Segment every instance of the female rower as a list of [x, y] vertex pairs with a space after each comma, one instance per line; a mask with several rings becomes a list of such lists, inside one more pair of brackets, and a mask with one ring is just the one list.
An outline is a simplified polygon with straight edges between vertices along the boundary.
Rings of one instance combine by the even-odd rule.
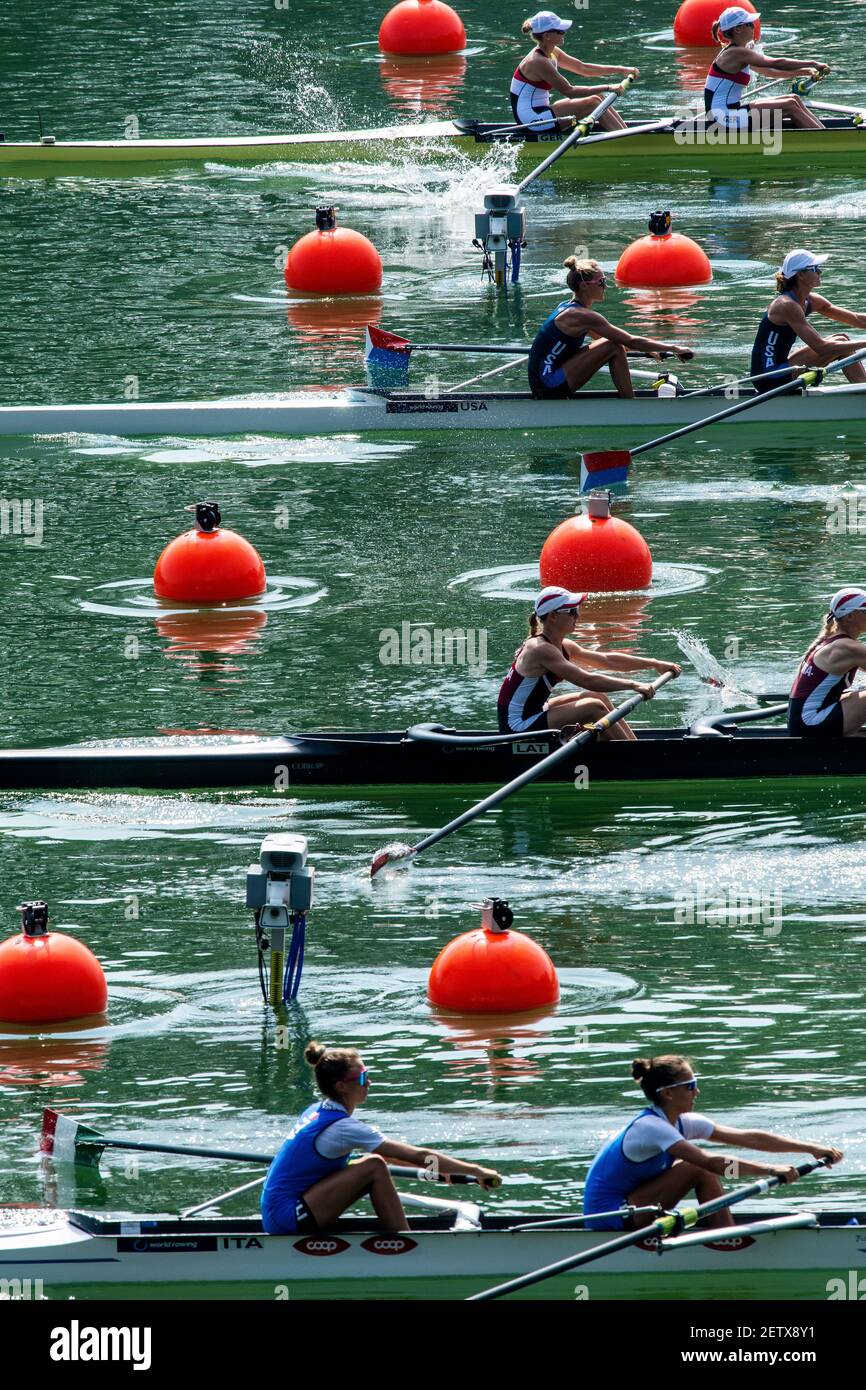
[[[845, 333], [823, 337], [807, 320], [814, 313], [848, 326], [866, 328], [866, 315], [833, 305], [822, 295], [815, 293], [815, 287], [821, 283], [822, 265], [828, 257], [797, 248], [788, 254], [776, 276], [777, 293], [761, 320], [752, 350], [751, 373], [760, 379], [754, 383], [759, 391], [766, 391], [788, 380], [784, 373], [771, 376], [765, 375], [788, 366], [806, 368], [826, 365], [866, 346], [866, 339], [852, 342]], [[843, 369], [850, 382], [866, 382], [866, 371], [859, 361]], [[790, 352], [797, 338], [807, 345], [796, 352]], [[793, 381], [796, 374], [793, 370], [789, 377]]]
[[[485, 1188], [496, 1186], [502, 1181], [494, 1170], [458, 1160], [433, 1150], [387, 1139], [378, 1129], [352, 1117], [354, 1109], [366, 1101], [369, 1091], [369, 1073], [356, 1049], [328, 1048], [311, 1041], [305, 1049], [305, 1060], [312, 1066], [322, 1098], [304, 1111], [274, 1159], [266, 1177], [261, 1204], [264, 1229], [269, 1234], [305, 1233], [330, 1229], [346, 1209], [369, 1193], [382, 1230], [396, 1232], [408, 1229], [401, 1202], [388, 1169], [388, 1161], [399, 1161], [447, 1178], [455, 1173], [473, 1176]], [[349, 1165], [349, 1154], [358, 1148], [366, 1156]]]
[[[551, 11], [542, 11], [524, 22], [522, 31], [533, 35], [537, 46], [517, 65], [510, 88], [512, 108], [515, 122], [530, 127], [536, 132], [567, 128], [571, 118], [587, 116], [598, 103], [598, 97], [617, 88], [611, 85], [573, 86], [561, 75], [561, 69], [588, 77], [602, 77], [606, 75], [638, 76], [638, 68], [585, 63], [565, 53], [558, 45], [573, 22], [561, 19]], [[599, 120], [599, 125], [606, 130], [625, 128], [625, 123], [611, 107]], [[549, 96], [551, 89], [563, 93], [565, 98], [551, 104]]]
[[[691, 1066], [683, 1057], [670, 1055], [633, 1061], [632, 1077], [639, 1082], [650, 1104], [602, 1149], [591, 1166], [584, 1187], [584, 1215], [615, 1213], [625, 1205], [671, 1208], [693, 1191], [700, 1204], [723, 1194], [722, 1176], [741, 1175], [777, 1175], [787, 1184], [799, 1176], [795, 1167], [704, 1152], [693, 1140], [706, 1140], [773, 1153], [805, 1153], [837, 1163], [844, 1155], [834, 1147], [759, 1130], [742, 1130], [720, 1125], [692, 1110], [700, 1092]], [[586, 1224], [601, 1230], [637, 1229], [654, 1219], [651, 1214], [633, 1216], [612, 1215]], [[705, 1220], [706, 1227], [727, 1226], [734, 1222], [730, 1211], [724, 1208]]]
[[713, 39], [723, 45], [709, 70], [704, 91], [705, 112], [718, 124], [730, 129], [761, 129], [761, 112], [778, 110], [798, 128], [823, 129], [823, 125], [797, 95], [755, 99], [745, 107], [740, 101], [751, 79], [751, 68], [758, 68], [764, 76], [800, 75], [823, 76], [831, 70], [821, 59], [772, 58], [753, 47], [755, 22], [761, 16], [746, 11], [739, 6], [730, 6], [724, 10], [712, 28]]
[[841, 589], [833, 596], [820, 634], [803, 657], [790, 693], [788, 715], [788, 733], [800, 737], [837, 737], [859, 732], [866, 723], [866, 690], [849, 690], [857, 670], [866, 669], [866, 646], [861, 640], [866, 628], [866, 590], [850, 587]]
[[633, 398], [634, 391], [625, 349], [648, 354], [671, 354], [686, 362], [694, 356], [692, 350], [681, 345], [634, 335], [612, 324], [592, 307], [605, 297], [606, 277], [597, 261], [570, 256], [563, 262], [568, 271], [566, 283], [573, 296], [558, 305], [541, 326], [530, 349], [528, 367], [530, 389], [537, 399], [559, 399], [571, 396], [607, 364], [619, 397]]
[[[499, 729], [502, 733], [549, 729], [593, 722], [605, 716], [613, 706], [602, 692], [620, 690], [636, 691], [649, 700], [654, 694], [654, 687], [614, 673], [645, 669], [680, 675], [681, 668], [675, 663], [632, 656], [623, 652], [600, 652], [571, 640], [585, 594], [573, 593], [557, 586], [547, 586], [537, 598], [529, 622], [530, 636], [517, 651], [512, 666], [501, 687], [498, 698]], [[603, 736], [614, 739], [635, 739], [635, 734], [627, 723], [620, 719]], [[567, 694], [554, 696], [550, 693], [560, 681], [568, 681], [596, 694]]]

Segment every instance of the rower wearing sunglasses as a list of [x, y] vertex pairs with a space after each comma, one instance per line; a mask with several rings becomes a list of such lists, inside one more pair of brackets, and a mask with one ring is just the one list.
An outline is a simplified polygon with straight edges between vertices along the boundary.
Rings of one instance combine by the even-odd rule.
[[[560, 729], [577, 724], [588, 724], [603, 718], [613, 707], [605, 692], [624, 691], [635, 692], [650, 700], [655, 694], [655, 686], [630, 678], [627, 673], [646, 669], [678, 676], [682, 668], [675, 663], [616, 651], [601, 651], [572, 641], [579, 619], [579, 608], [587, 595], [569, 591], [559, 586], [548, 586], [539, 594], [529, 618], [529, 635], [515, 654], [511, 668], [500, 688], [498, 699], [499, 730], [504, 734], [546, 729]], [[609, 727], [602, 738], [635, 740], [635, 733], [624, 719]], [[581, 693], [552, 695], [555, 686], [564, 681], [581, 687]]]
[[[866, 315], [834, 305], [816, 290], [822, 279], [822, 268], [828, 257], [803, 249], [796, 249], [788, 253], [776, 276], [777, 295], [770, 304], [760, 323], [752, 350], [751, 370], [758, 391], [765, 391], [783, 384], [788, 379], [794, 382], [798, 370], [822, 367], [866, 346], [866, 340], [851, 341], [845, 333], [824, 337], [808, 322], [813, 313], [851, 327], [866, 329]], [[861, 361], [842, 369], [850, 382], [866, 383], [866, 371]], [[794, 352], [792, 348], [798, 339], [806, 345]], [[788, 378], [783, 371], [786, 367], [792, 368]]]
[[598, 262], [572, 255], [563, 263], [568, 272], [566, 282], [573, 298], [561, 302], [542, 325], [531, 347], [528, 362], [529, 382], [533, 397], [544, 399], [560, 399], [572, 396], [604, 366], [608, 365], [617, 395], [632, 399], [634, 391], [626, 353], [627, 349], [649, 355], [674, 355], [684, 362], [693, 358], [693, 351], [681, 345], [634, 335], [612, 324], [593, 307], [605, 297], [606, 277]]
[[[690, 1063], [682, 1056], [668, 1055], [634, 1060], [631, 1075], [640, 1083], [649, 1105], [603, 1148], [591, 1165], [584, 1187], [584, 1217], [606, 1212], [605, 1216], [585, 1223], [593, 1229], [606, 1230], [636, 1229], [654, 1220], [652, 1212], [632, 1217], [616, 1213], [625, 1206], [660, 1206], [669, 1210], [692, 1193], [700, 1204], [723, 1194], [722, 1177], [777, 1175], [787, 1184], [799, 1176], [796, 1167], [703, 1151], [696, 1139], [772, 1153], [806, 1153], [836, 1164], [844, 1155], [835, 1147], [758, 1130], [742, 1130], [718, 1124], [693, 1110], [700, 1089]], [[734, 1224], [730, 1209], [726, 1208], [705, 1219], [704, 1226], [723, 1227]]]
[[[395, 1162], [430, 1171], [431, 1177], [447, 1178], [458, 1174], [472, 1176], [485, 1188], [497, 1186], [502, 1180], [494, 1170], [454, 1158], [440, 1152], [388, 1139], [379, 1129], [353, 1117], [354, 1110], [368, 1099], [370, 1075], [356, 1049], [328, 1048], [311, 1041], [305, 1049], [305, 1059], [313, 1069], [321, 1097], [302, 1113], [274, 1159], [266, 1177], [261, 1204], [264, 1229], [269, 1234], [303, 1234], [330, 1229], [336, 1220], [362, 1197], [369, 1195], [382, 1230], [390, 1232], [407, 1231], [408, 1223], [387, 1164]], [[349, 1164], [349, 1155], [359, 1149], [364, 1157]]]

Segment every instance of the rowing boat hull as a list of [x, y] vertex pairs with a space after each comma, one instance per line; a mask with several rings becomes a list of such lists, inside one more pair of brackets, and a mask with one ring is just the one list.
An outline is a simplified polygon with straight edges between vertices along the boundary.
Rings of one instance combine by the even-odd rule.
[[[467, 157], [482, 157], [493, 148], [489, 136], [466, 133], [457, 122], [447, 121], [355, 131], [256, 136], [39, 142], [0, 142], [0, 174], [39, 176], [86, 173], [139, 173], [168, 164], [281, 162], [325, 164], [338, 160], [379, 161], [452, 149]], [[572, 176], [600, 177], [614, 169], [618, 177], [643, 178], [649, 173], [701, 170], [770, 176], [838, 167], [851, 174], [866, 166], [866, 132], [843, 117], [820, 131], [785, 129], [779, 146], [741, 137], [719, 141], [699, 130], [698, 137], [662, 132], [637, 134], [621, 140], [570, 147], [553, 168]], [[539, 136], [537, 140], [512, 144], [521, 169], [536, 165], [554, 149], [562, 137]]]
[[[575, 400], [540, 401], [523, 392], [463, 393], [429, 399], [420, 395], [355, 388], [337, 392], [312, 391], [293, 396], [163, 403], [144, 402], [0, 407], [0, 436], [60, 436], [72, 434], [130, 437], [164, 436], [205, 437], [269, 434], [285, 436], [347, 435], [369, 432], [421, 432], [459, 429], [510, 430], [571, 429], [577, 436], [598, 429], [660, 433], [700, 421], [747, 396], [727, 398], [722, 394], [660, 398], [647, 391], [627, 401], [610, 391], [582, 391]], [[841, 425], [856, 429], [866, 427], [866, 386], [823, 386], [767, 400], [727, 421], [739, 430], [781, 426], [796, 434], [805, 428]]]
[[[406, 1235], [382, 1235], [361, 1217], [342, 1221], [335, 1232], [303, 1237], [264, 1235], [257, 1220], [123, 1220], [77, 1215], [70, 1222], [62, 1212], [53, 1219], [43, 1214], [50, 1223], [37, 1229], [23, 1222], [0, 1233], [0, 1279], [42, 1280], [46, 1289], [75, 1287], [117, 1290], [123, 1287], [195, 1285], [214, 1295], [216, 1286], [254, 1285], [267, 1298], [332, 1297], [338, 1288], [351, 1298], [428, 1296], [438, 1287], [439, 1296], [463, 1296], [489, 1285], [590, 1249], [610, 1238], [610, 1234], [557, 1229], [530, 1232], [506, 1229], [520, 1218], [484, 1217], [481, 1229], [447, 1229], [445, 1220], [421, 1218]], [[575, 1299], [575, 1285], [586, 1288], [590, 1297], [630, 1297], [641, 1288], [652, 1297], [664, 1286], [676, 1297], [782, 1297], [786, 1277], [795, 1297], [827, 1300], [831, 1278], [849, 1282], [866, 1272], [866, 1213], [821, 1214], [817, 1228], [732, 1237], [659, 1255], [654, 1246], [633, 1247], [607, 1257], [600, 1263], [538, 1286], [529, 1296]], [[742, 1213], [742, 1225], [768, 1218], [767, 1210], [757, 1209]]]
[[[0, 750], [0, 790], [128, 788], [176, 790], [202, 788], [270, 788], [291, 792], [301, 787], [345, 786], [496, 785], [508, 781], [535, 764], [556, 746], [544, 735], [528, 735], [515, 743], [474, 746], [429, 744], [394, 731], [377, 734], [295, 735], [269, 740], [171, 738], [49, 748]], [[678, 730], [641, 730], [636, 742], [612, 741], [581, 747], [538, 780], [574, 784], [576, 768], [585, 768], [588, 782], [655, 782], [801, 777], [866, 777], [866, 739], [800, 740], [779, 731], [759, 733], [744, 729], [734, 736], [685, 737]]]

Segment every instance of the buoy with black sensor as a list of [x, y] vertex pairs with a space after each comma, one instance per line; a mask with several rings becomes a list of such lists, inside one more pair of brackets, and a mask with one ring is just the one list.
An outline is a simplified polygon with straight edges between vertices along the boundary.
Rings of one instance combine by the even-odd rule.
[[221, 529], [221, 514], [218, 502], [206, 501], [188, 505], [185, 510], [195, 513], [195, 528], [177, 537], [167, 545], [157, 561], [154, 572], [154, 590], [157, 598], [200, 605], [222, 604], [261, 596], [267, 587], [264, 564], [256, 549], [244, 537], [229, 529]]
[[21, 933], [0, 943], [0, 1021], [19, 1024], [64, 1022], [104, 1013], [108, 996], [104, 973], [99, 962], [86, 945], [74, 938], [48, 929], [49, 910], [46, 901], [38, 900], [22, 904], [18, 909], [21, 914]]
[[709, 283], [712, 279], [712, 267], [704, 250], [691, 238], [672, 230], [672, 217], [669, 210], [657, 210], [650, 215], [648, 224], [649, 234], [633, 242], [622, 252], [616, 267], [615, 276], [618, 283], [633, 288], [655, 289], [660, 288], [678, 288]]
[[381, 258], [376, 248], [368, 238], [353, 229], [337, 226], [337, 206], [319, 205], [315, 211], [316, 229], [301, 237], [288, 252], [285, 268], [285, 282], [290, 290], [314, 294], [343, 295], [351, 294], [362, 295], [373, 294], [381, 287], [383, 271]]
[[466, 1014], [503, 1014], [522, 1013], [554, 1004], [559, 1000], [559, 981], [551, 959], [540, 945], [522, 933], [512, 930], [514, 915], [507, 902], [494, 898], [481, 904], [481, 928], [457, 937], [446, 945], [433, 962], [428, 979], [428, 996], [432, 1004], [449, 1011]]

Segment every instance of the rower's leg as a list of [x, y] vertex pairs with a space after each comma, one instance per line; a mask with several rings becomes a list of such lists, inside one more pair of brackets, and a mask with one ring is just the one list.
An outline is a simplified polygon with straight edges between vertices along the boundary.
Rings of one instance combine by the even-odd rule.
[[326, 1230], [352, 1205], [363, 1196], [369, 1195], [382, 1229], [391, 1233], [408, 1230], [406, 1217], [385, 1159], [370, 1153], [336, 1173], [315, 1184], [302, 1195], [320, 1229]]
[[[569, 116], [579, 120], [589, 116], [599, 103], [600, 97], [587, 97], [583, 98], [564, 98], [551, 104], [551, 108], [557, 117]], [[609, 108], [598, 121], [598, 125], [604, 130], [625, 129], [626, 123], [613, 108]]]
[[[586, 696], [565, 695], [552, 697], [547, 706], [548, 724], [550, 728], [561, 729], [576, 724], [581, 725], [595, 722], [607, 715], [613, 707], [611, 702], [602, 692]], [[619, 739], [633, 740], [637, 737], [625, 720], [619, 720], [601, 737], [614, 740]]]
[[625, 349], [620, 345], [603, 338], [595, 341], [566, 361], [563, 368], [569, 391], [574, 392], [589, 381], [604, 365], [608, 365], [619, 396], [633, 399], [634, 392]]
[[792, 95], [778, 98], [765, 98], [757, 99], [749, 103], [749, 111], [755, 111], [780, 110], [783, 119], [789, 119], [797, 128], [820, 129], [825, 129], [823, 124], [804, 104], [800, 97]]
[[[822, 351], [810, 348], [804, 348], [792, 354], [787, 361], [793, 364], [810, 367], [826, 367], [831, 363], [849, 355], [851, 351], [851, 340], [848, 334], [833, 334], [828, 341], [835, 345]], [[866, 371], [862, 362], [857, 362], [843, 369], [844, 376], [852, 383], [866, 383]]]
[[[719, 1176], [695, 1165], [685, 1162], [676, 1162], [670, 1169], [641, 1185], [627, 1195], [629, 1203], [635, 1206], [658, 1204], [670, 1209], [693, 1191], [699, 1204], [722, 1195], [724, 1188]], [[723, 1209], [705, 1220], [704, 1225], [708, 1227], [720, 1227], [733, 1225], [733, 1217], [729, 1209]], [[648, 1225], [654, 1218], [651, 1214], [634, 1218], [636, 1227]]]
[[860, 731], [866, 723], [866, 690], [846, 692], [841, 698], [844, 734], [848, 735]]

